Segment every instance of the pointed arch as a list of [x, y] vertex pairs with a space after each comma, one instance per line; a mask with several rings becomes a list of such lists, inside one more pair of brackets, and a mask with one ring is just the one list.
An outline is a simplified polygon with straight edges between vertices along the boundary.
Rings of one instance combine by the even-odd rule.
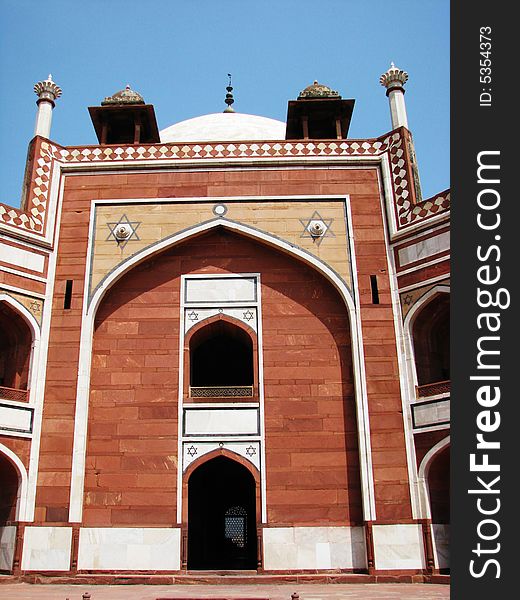
[[[335, 271], [320, 259], [301, 248], [264, 231], [224, 218], [217, 218], [179, 232], [143, 249], [127, 259], [109, 273], [101, 283], [97, 286], [89, 300], [84, 303], [82, 322], [77, 389], [77, 396], [69, 518], [71, 522], [82, 522], [82, 502], [84, 485], [87, 429], [93, 330], [97, 309], [108, 290], [120, 279], [133, 268], [148, 259], [180, 243], [222, 227], [252, 240], [289, 255], [315, 270], [333, 285], [343, 301], [348, 312], [352, 345], [352, 352], [362, 490], [363, 512], [366, 520], [376, 519], [375, 506], [374, 479], [372, 465], [367, 391], [366, 386], [361, 324], [356, 300], [346, 283]], [[85, 298], [89, 293], [89, 271], [85, 278]]]
[[192, 462], [188, 466], [185, 470], [182, 478], [187, 482], [195, 470], [203, 464], [218, 457], [225, 457], [238, 463], [247, 468], [251, 473], [257, 483], [258, 487], [260, 484], [260, 473], [254, 464], [244, 457], [226, 448], [217, 448], [201, 456]]
[[404, 322], [404, 328], [406, 344], [406, 356], [409, 367], [412, 384], [413, 393], [411, 398], [415, 400], [415, 390], [419, 382], [416, 364], [413, 331], [414, 324], [417, 318], [426, 307], [440, 295], [450, 295], [450, 287], [446, 285], [436, 285], [422, 296], [419, 299], [412, 307], [406, 316]]
[[432, 514], [431, 507], [430, 496], [428, 486], [428, 477], [430, 466], [440, 453], [450, 446], [450, 436], [448, 435], [432, 447], [426, 454], [422, 460], [418, 472], [418, 477], [420, 500], [421, 515], [417, 518], [431, 519]]
[[[192, 386], [216, 386], [216, 383], [204, 383], [196, 382], [195, 378], [201, 373], [197, 363], [202, 358], [195, 347], [193, 342], [203, 337], [210, 338], [212, 333], [216, 335], [223, 334], [233, 334], [233, 327], [236, 333], [234, 337], [243, 339], [237, 340], [242, 349], [231, 367], [242, 367], [242, 372], [247, 373], [247, 381], [229, 381], [217, 385], [236, 387], [251, 387], [248, 391], [252, 396], [244, 399], [251, 400], [258, 397], [258, 343], [256, 331], [238, 319], [224, 313], [220, 313], [202, 320], [188, 330], [184, 337], [184, 382], [183, 389], [185, 398], [191, 397], [190, 390]], [[201, 339], [203, 343], [211, 340]], [[217, 330], [218, 325], [225, 326]], [[229, 375], [232, 369], [227, 369]], [[235, 363], [240, 360], [240, 365]], [[213, 366], [218, 368], [218, 364]], [[204, 336], [206, 331], [208, 335]]]
[[0, 455], [3, 455], [13, 466], [17, 473], [19, 479], [17, 493], [15, 519], [18, 521], [26, 521], [26, 510], [27, 492], [28, 478], [26, 469], [22, 461], [15, 453], [2, 443], [0, 443]]
[[114, 284], [118, 280], [132, 268], [167, 249], [189, 239], [222, 227], [234, 232], [241, 234], [250, 239], [261, 242], [285, 253], [296, 257], [301, 261], [318, 271], [328, 279], [339, 292], [350, 310], [355, 308], [352, 293], [344, 280], [330, 267], [319, 258], [296, 245], [288, 242], [274, 235], [253, 227], [224, 218], [218, 218], [186, 229], [161, 240], [144, 248], [121, 263], [108, 274], [96, 287], [88, 303], [88, 312], [96, 312], [100, 302], [106, 293]]
[[29, 403], [34, 401], [36, 377], [36, 370], [33, 365], [38, 364], [38, 357], [40, 342], [40, 328], [38, 323], [34, 317], [26, 307], [20, 302], [5, 292], [0, 292], [0, 304], [4, 303], [10, 307], [24, 322], [27, 326], [31, 335], [31, 344], [28, 368], [27, 388], [29, 391]]
[[[248, 521], [248, 525], [243, 524], [243, 534], [249, 531], [248, 567], [226, 564], [218, 568], [252, 568], [255, 562], [260, 567], [262, 558], [258, 552], [258, 537], [261, 533], [261, 484], [259, 471], [249, 460], [225, 448], [218, 448], [198, 458], [187, 467], [183, 475], [182, 529], [187, 537], [187, 543], [183, 551], [182, 563], [190, 568], [201, 569], [201, 564], [189, 566], [194, 559], [192, 555], [196, 548], [207, 545], [202, 542], [200, 516], [209, 510], [210, 516], [204, 516], [205, 522], [202, 531], [210, 531], [208, 547], [214, 549], [218, 547], [215, 543], [215, 520], [223, 518], [222, 508], [242, 508], [244, 521]], [[218, 549], [225, 554], [221, 557], [213, 555], [213, 563], [204, 567], [216, 568], [220, 560], [226, 560], [226, 549], [222, 546]], [[214, 485], [213, 496], [209, 501], [199, 493], [201, 480], [204, 484], [204, 489], [208, 494], [212, 493], [208, 486]], [[227, 481], [227, 485], [221, 485], [221, 476]], [[197, 552], [198, 558], [194, 560], [200, 563], [200, 556]], [[232, 479], [228, 476], [232, 472]], [[222, 532], [216, 537], [221, 537]], [[206, 547], [204, 554], [208, 551]]]

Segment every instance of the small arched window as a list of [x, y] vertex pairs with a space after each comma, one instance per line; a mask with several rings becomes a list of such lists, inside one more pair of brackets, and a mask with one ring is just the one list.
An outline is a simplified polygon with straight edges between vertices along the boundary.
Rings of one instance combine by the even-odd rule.
[[242, 397], [252, 396], [255, 380], [253, 341], [250, 335], [240, 327], [220, 318], [196, 331], [190, 339], [189, 348], [189, 356], [190, 370], [189, 374], [190, 396], [195, 397]]
[[0, 396], [15, 400], [25, 400], [15, 393], [15, 391], [24, 391], [28, 389], [30, 361], [32, 346], [32, 334], [30, 328], [22, 317], [3, 300], [0, 304]]

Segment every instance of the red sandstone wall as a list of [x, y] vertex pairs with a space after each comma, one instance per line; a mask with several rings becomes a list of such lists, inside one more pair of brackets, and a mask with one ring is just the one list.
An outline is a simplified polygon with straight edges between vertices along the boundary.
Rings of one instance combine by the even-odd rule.
[[180, 273], [262, 272], [267, 448], [267, 498], [270, 524], [343, 524], [361, 521], [358, 455], [347, 312], [336, 292], [317, 273], [293, 260], [235, 235], [224, 232], [208, 234], [170, 251], [132, 271], [115, 286], [100, 308], [95, 331], [84, 520], [86, 525], [173, 525], [175, 516], [179, 301]]
[[[389, 285], [383, 223], [376, 170], [370, 169], [342, 170], [322, 169], [309, 171], [299, 170], [224, 172], [127, 173], [120, 175], [80, 175], [66, 178], [56, 277], [56, 291], [51, 329], [37, 500], [37, 518], [48, 522], [61, 520], [66, 516], [69, 494], [81, 308], [86, 255], [90, 201], [97, 198], [130, 198], [141, 197], [277, 195], [314, 194], [350, 194], [358, 268], [359, 290], [367, 374], [372, 446], [378, 520], [382, 522], [410, 518], [410, 508], [394, 328]], [[71, 310], [63, 311], [63, 296], [66, 279], [74, 279], [74, 291]], [[377, 274], [380, 293], [380, 305], [371, 305], [370, 278], [371, 274]], [[200, 253], [183, 264], [184, 273], [203, 267], [205, 258]], [[247, 269], [237, 265], [238, 272], [259, 270], [254, 262], [244, 259]], [[339, 497], [345, 516], [349, 500]], [[274, 494], [270, 500], [273, 509], [278, 503]], [[331, 501], [323, 491], [320, 502]], [[337, 412], [332, 411], [330, 419], [338, 419]], [[306, 519], [302, 511], [297, 518]], [[281, 486], [288, 484], [282, 477]]]
[[84, 524], [92, 526], [158, 525], [170, 526], [176, 523], [177, 434], [177, 410], [179, 347], [179, 260], [167, 254], [158, 259], [150, 261], [132, 271], [109, 292], [98, 311], [94, 338], [84, 506]]

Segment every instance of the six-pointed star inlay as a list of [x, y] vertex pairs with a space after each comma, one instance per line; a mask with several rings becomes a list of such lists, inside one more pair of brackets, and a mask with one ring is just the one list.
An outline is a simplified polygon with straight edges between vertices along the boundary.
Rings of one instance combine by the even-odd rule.
[[[318, 211], [314, 211], [311, 217], [307, 219], [299, 219], [304, 228], [300, 238], [311, 238], [319, 246], [325, 237], [335, 237], [335, 236], [331, 229], [331, 225], [334, 219], [326, 219], [321, 216]], [[311, 228], [314, 223], [318, 223], [322, 226], [323, 232], [319, 235], [314, 234], [311, 232]]]
[[[133, 221], [129, 220], [126, 214], [123, 214], [120, 218], [118, 222], [107, 222], [107, 226], [111, 230], [106, 240], [107, 241], [111, 239], [115, 240], [120, 248], [124, 248], [130, 240], [140, 240], [136, 232], [141, 222]], [[122, 227], [125, 227], [128, 231], [128, 235], [123, 238], [118, 237], [117, 234], [118, 228]]]

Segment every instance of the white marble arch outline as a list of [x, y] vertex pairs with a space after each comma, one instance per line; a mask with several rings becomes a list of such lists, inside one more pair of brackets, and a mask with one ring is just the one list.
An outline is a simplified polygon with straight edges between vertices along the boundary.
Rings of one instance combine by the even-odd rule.
[[431, 508], [430, 497], [428, 487], [428, 475], [430, 466], [437, 455], [448, 446], [450, 445], [450, 434], [432, 447], [426, 454], [420, 464], [418, 474], [420, 506], [419, 519], [431, 519]]
[[38, 364], [40, 341], [40, 328], [38, 323], [32, 314], [27, 309], [24, 305], [6, 293], [0, 292], [0, 302], [4, 302], [12, 307], [24, 320], [29, 327], [32, 339], [31, 346], [31, 352], [29, 366], [28, 386], [29, 392], [29, 404], [34, 405], [37, 380], [37, 370], [34, 366]]
[[15, 517], [16, 521], [26, 521], [27, 490], [28, 488], [28, 478], [26, 469], [19, 457], [11, 450], [4, 445], [0, 443], [0, 454], [3, 454], [13, 465], [16, 469], [19, 475], [19, 483], [17, 493], [17, 501]]
[[[367, 388], [364, 376], [364, 357], [360, 316], [350, 290], [338, 274], [318, 258], [298, 247], [263, 231], [223, 218], [218, 218], [187, 229], [147, 247], [130, 257], [116, 268], [99, 284], [88, 302], [90, 271], [89, 265], [85, 274], [85, 282], [79, 358], [70, 499], [69, 522], [74, 523], [82, 521], [84, 483], [86, 456], [88, 412], [93, 331], [95, 315], [98, 307], [108, 289], [132, 268], [154, 255], [181, 242], [221, 226], [296, 257], [322, 274], [338, 291], [348, 310], [351, 334], [360, 464], [363, 509], [364, 517], [367, 521], [376, 519], [374, 484], [372, 465], [368, 407]], [[91, 223], [89, 239], [89, 256], [92, 250], [93, 238], [93, 222], [92, 213], [96, 210], [93, 202], [91, 213]], [[354, 274], [356, 271], [352, 234], [349, 230], [349, 239]], [[348, 196], [346, 202], [348, 210]]]

